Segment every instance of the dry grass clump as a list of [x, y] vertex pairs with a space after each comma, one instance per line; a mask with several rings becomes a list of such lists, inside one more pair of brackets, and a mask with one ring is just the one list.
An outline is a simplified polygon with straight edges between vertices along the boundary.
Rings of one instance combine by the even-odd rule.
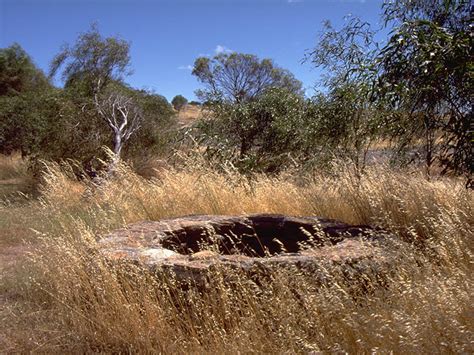
[[[396, 171], [383, 167], [373, 167], [359, 179], [355, 179], [349, 168], [342, 165], [331, 175], [319, 174], [303, 179], [288, 173], [275, 177], [259, 175], [249, 178], [232, 171], [226, 173], [198, 167], [162, 170], [153, 179], [143, 179], [124, 166], [119, 167], [113, 179], [96, 186], [90, 181], [76, 181], [63, 166], [50, 165], [43, 180], [41, 200], [29, 206], [31, 217], [29, 225], [41, 242], [29, 265], [28, 277], [18, 277], [16, 284], [11, 286], [28, 306], [28, 313], [2, 314], [2, 321], [11, 321], [15, 331], [9, 331], [3, 343], [6, 350], [16, 349], [20, 351], [214, 353], [261, 352], [281, 353], [336, 352], [367, 353], [468, 353], [474, 350], [472, 294], [472, 263], [473, 195], [456, 179], [439, 179], [428, 181], [421, 174]], [[182, 289], [170, 275], [150, 272], [136, 265], [109, 263], [96, 249], [96, 238], [124, 224], [146, 219], [153, 220], [189, 214], [240, 214], [268, 212], [296, 215], [318, 215], [359, 224], [377, 224], [395, 231], [400, 240], [394, 241], [404, 257], [390, 275], [386, 288], [377, 287], [374, 274], [361, 272], [365, 287], [336, 269], [327, 269], [326, 286], [319, 286], [311, 274], [295, 270], [284, 270], [268, 275], [257, 283], [236, 272], [216, 270], [207, 289]], [[24, 333], [33, 333], [28, 337], [14, 335]]]
[[0, 203], [6, 200], [13, 201], [22, 200], [24, 194], [31, 194], [34, 189], [34, 182], [33, 178], [28, 170], [28, 162], [21, 158], [20, 154], [14, 154], [7, 156], [0, 154]]
[[4, 180], [17, 178], [24, 177], [27, 173], [27, 166], [26, 162], [22, 160], [20, 154], [16, 153], [8, 156], [0, 154], [0, 180]]

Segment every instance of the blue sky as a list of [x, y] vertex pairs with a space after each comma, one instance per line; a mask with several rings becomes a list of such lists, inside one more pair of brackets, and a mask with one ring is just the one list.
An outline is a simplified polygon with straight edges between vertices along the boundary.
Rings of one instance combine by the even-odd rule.
[[200, 85], [191, 74], [190, 68], [197, 57], [203, 55], [212, 55], [220, 51], [230, 50], [255, 54], [262, 58], [272, 58], [278, 65], [291, 71], [304, 85], [309, 95], [322, 74], [308, 63], [301, 63], [306, 51], [314, 46], [324, 20], [328, 19], [336, 26], [343, 24], [343, 17], [351, 13], [377, 26], [382, 0], [156, 0], [0, 0], [0, 47], [5, 47], [17, 42], [28, 52], [39, 67], [47, 72], [50, 61], [64, 43], [73, 43], [79, 33], [86, 31], [92, 22], [97, 22], [101, 33], [106, 36], [117, 35], [131, 42], [131, 51], [133, 74], [125, 80], [134, 87], [150, 89], [165, 96], [170, 100], [175, 94], [182, 94], [189, 99], [194, 99], [194, 92]]

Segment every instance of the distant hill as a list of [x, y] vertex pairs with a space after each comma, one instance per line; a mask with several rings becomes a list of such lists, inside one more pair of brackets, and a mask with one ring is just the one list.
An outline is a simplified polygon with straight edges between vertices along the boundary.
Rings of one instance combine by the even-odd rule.
[[203, 110], [201, 106], [200, 105], [190, 104], [186, 104], [182, 109], [177, 112], [177, 117], [178, 121], [181, 125], [186, 126], [193, 124], [198, 119], [202, 118], [203, 114]]

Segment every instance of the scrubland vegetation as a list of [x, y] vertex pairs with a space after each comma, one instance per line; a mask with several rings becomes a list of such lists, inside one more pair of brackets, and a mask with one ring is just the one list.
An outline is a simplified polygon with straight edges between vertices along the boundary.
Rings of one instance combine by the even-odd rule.
[[[384, 23], [391, 31], [384, 45], [376, 43], [373, 29], [356, 18], [346, 22], [345, 28], [335, 29], [328, 24], [315, 47], [306, 54], [306, 62], [327, 70], [323, 91], [310, 98], [303, 96], [299, 80], [271, 60], [244, 53], [226, 53], [197, 59], [192, 72], [201, 83], [198, 120], [178, 123], [176, 111], [185, 110], [187, 99], [178, 94], [170, 104], [162, 95], [132, 88], [124, 81], [130, 68], [129, 43], [117, 37], [104, 38], [95, 25], [53, 58], [48, 78], [18, 44], [0, 51], [0, 352], [26, 352], [301, 353], [474, 353], [473, 264], [474, 204], [472, 190], [472, 33], [469, 4], [462, 1], [396, 1], [382, 6]], [[196, 214], [243, 214], [276, 213], [299, 216], [315, 215], [355, 224], [377, 225], [393, 233], [392, 247], [400, 251], [400, 259], [383, 281], [374, 270], [359, 270], [351, 278], [335, 266], [326, 269], [322, 286], [311, 273], [289, 268], [279, 269], [255, 282], [237, 271], [214, 270], [207, 288], [183, 287], [170, 275], [132, 263], [112, 263], [98, 250], [97, 241], [112, 231], [133, 222]], [[50, 78], [60, 74], [65, 87], [54, 88]]]
[[[118, 177], [90, 193], [91, 181], [72, 178], [68, 166], [49, 165], [44, 176], [39, 200], [2, 206], [2, 245], [14, 245], [20, 240], [27, 242], [29, 257], [9, 270], [4, 269], [1, 288], [5, 298], [2, 314], [2, 348], [6, 351], [154, 351], [186, 353], [191, 352], [308, 352], [312, 351], [458, 353], [471, 351], [474, 339], [472, 319], [472, 252], [473, 202], [461, 179], [441, 178], [429, 181], [419, 172], [397, 171], [381, 166], [370, 168], [360, 180], [354, 178], [351, 166], [338, 165], [332, 174], [317, 173], [304, 179], [290, 172], [274, 178], [258, 174], [251, 180], [235, 171], [219, 172], [196, 164], [185, 169], [163, 169], [151, 180], [142, 178], [125, 166], [118, 168]], [[358, 284], [328, 270], [331, 281], [326, 287], [317, 286], [312, 276], [282, 269], [258, 289], [242, 275], [236, 274], [232, 281], [217, 272], [207, 292], [179, 289], [174, 282], [134, 265], [110, 265], [96, 250], [96, 238], [127, 223], [148, 219], [152, 220], [195, 213], [222, 214], [240, 214], [253, 212], [272, 212], [296, 215], [321, 215], [353, 223], [372, 223], [397, 231], [397, 237], [409, 244], [399, 243], [404, 259], [391, 275], [385, 288], [375, 288], [362, 292], [357, 291]], [[375, 284], [369, 271], [359, 276]]]

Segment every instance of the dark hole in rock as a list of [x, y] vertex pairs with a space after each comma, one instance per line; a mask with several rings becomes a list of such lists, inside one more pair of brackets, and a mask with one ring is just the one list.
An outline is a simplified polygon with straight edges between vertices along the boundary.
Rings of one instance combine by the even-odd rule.
[[350, 225], [340, 221], [313, 216], [299, 217], [280, 215], [259, 214], [238, 216], [226, 215], [193, 215], [160, 220], [138, 222], [116, 231], [99, 241], [100, 248], [110, 261], [118, 260], [131, 261], [147, 267], [154, 272], [169, 271], [184, 285], [196, 285], [203, 288], [207, 287], [210, 275], [220, 266], [244, 272], [254, 280], [265, 277], [273, 270], [289, 267], [307, 270], [322, 282], [328, 279], [327, 273], [334, 266], [337, 273], [342, 271], [346, 280], [356, 280], [358, 275], [375, 272], [378, 280], [383, 280], [383, 275], [392, 270], [392, 265], [402, 260], [403, 249], [393, 234], [380, 228], [366, 225]]
[[[285, 253], [298, 253], [306, 245], [316, 246], [326, 244], [336, 244], [344, 239], [343, 235], [338, 231], [336, 226], [329, 228], [324, 228], [317, 234], [315, 227], [316, 222], [294, 218], [287, 218], [277, 215], [257, 215], [247, 217], [246, 220], [233, 220], [222, 223], [211, 223], [207, 225], [190, 225], [171, 232], [165, 232], [166, 236], [161, 242], [162, 246], [182, 254], [189, 255], [204, 250], [212, 250], [224, 255], [232, 255], [236, 254], [254, 257], [260, 257]], [[360, 229], [347, 233], [347, 228], [343, 228], [347, 236], [360, 234]]]

